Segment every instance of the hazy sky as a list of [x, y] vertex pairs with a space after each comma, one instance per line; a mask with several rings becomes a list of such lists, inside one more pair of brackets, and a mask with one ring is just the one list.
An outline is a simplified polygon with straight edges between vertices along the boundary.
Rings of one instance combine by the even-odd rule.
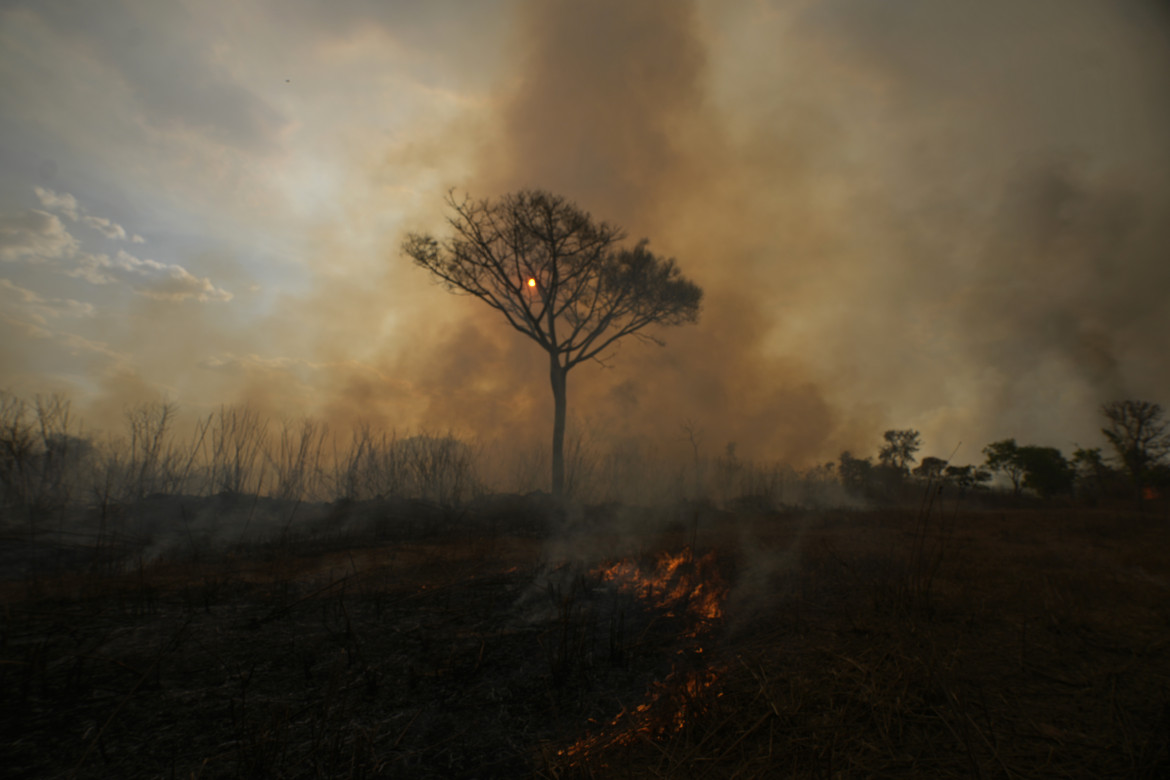
[[441, 230], [446, 189], [488, 197], [524, 186], [554, 190], [668, 255], [707, 292], [701, 324], [659, 332], [666, 348], [629, 341], [602, 367], [584, 364], [569, 375], [570, 414], [600, 435], [642, 435], [681, 448], [687, 421], [712, 453], [732, 441], [750, 455], [807, 464], [849, 449], [869, 455], [886, 427], [918, 427], [930, 453], [975, 462], [984, 443], [1006, 437], [1063, 448], [1099, 443], [1097, 405], [1124, 396], [1170, 403], [1170, 4], [1153, 0], [810, 0], [739, 2], [660, 0], [425, 2], [234, 0], [107, 2], [0, 1], [0, 386], [23, 396], [65, 390], [92, 424], [113, 419], [131, 401], [165, 397], [192, 411], [245, 400], [274, 413], [455, 431], [515, 442], [547, 439], [552, 413], [545, 358], [482, 304], [445, 293], [397, 252], [404, 230]]

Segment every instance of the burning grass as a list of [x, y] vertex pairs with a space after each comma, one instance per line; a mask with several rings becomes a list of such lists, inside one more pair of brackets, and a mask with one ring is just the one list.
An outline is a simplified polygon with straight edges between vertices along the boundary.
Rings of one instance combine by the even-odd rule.
[[628, 558], [594, 567], [591, 575], [621, 592], [632, 595], [644, 605], [660, 612], [667, 619], [683, 618], [684, 623], [674, 628], [680, 641], [671, 661], [671, 670], [663, 679], [652, 681], [642, 701], [629, 709], [625, 707], [595, 733], [589, 734], [556, 753], [557, 763], [578, 766], [588, 757], [645, 739], [653, 741], [667, 739], [686, 728], [687, 724], [706, 709], [709, 696], [720, 696], [715, 686], [720, 676], [718, 671], [706, 665], [701, 640], [714, 632], [723, 614], [722, 603], [728, 591], [717, 566], [715, 550], [697, 559], [689, 546], [677, 553], [661, 552], [650, 567], [641, 567], [635, 560]]
[[672, 534], [648, 530], [626, 542], [642, 552], [575, 567], [544, 559], [545, 541], [499, 531], [399, 539], [308, 540], [131, 567], [9, 582], [0, 593], [0, 762], [10, 777], [881, 777], [1166, 777], [1170, 769], [1170, 528], [1161, 517], [1085, 512], [908, 513], [890, 511], [735, 518], [733, 523]]
[[633, 594], [643, 601], [665, 610], [671, 618], [677, 612], [689, 614], [697, 623], [690, 633], [693, 637], [722, 617], [722, 603], [728, 590], [718, 569], [714, 550], [697, 559], [689, 546], [678, 553], [663, 552], [659, 554], [654, 568], [648, 572], [630, 559], [596, 567], [592, 573], [605, 582], [613, 583], [620, 591]]

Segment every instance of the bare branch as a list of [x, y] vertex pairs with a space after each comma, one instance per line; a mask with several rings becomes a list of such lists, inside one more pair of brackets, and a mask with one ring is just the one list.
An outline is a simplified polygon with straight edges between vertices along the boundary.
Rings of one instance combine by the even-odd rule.
[[455, 292], [473, 295], [501, 313], [512, 328], [534, 340], [549, 354], [556, 413], [554, 428], [554, 493], [563, 479], [563, 437], [565, 373], [586, 359], [605, 363], [599, 356], [612, 345], [629, 335], [661, 345], [663, 341], [641, 331], [651, 324], [676, 325], [698, 321], [702, 289], [682, 276], [673, 260], [661, 258], [648, 251], [646, 239], [627, 249], [618, 245], [626, 236], [620, 228], [598, 221], [565, 199], [539, 190], [507, 194], [495, 201], [446, 196], [452, 236], [441, 241], [427, 234], [407, 234], [401, 251]]

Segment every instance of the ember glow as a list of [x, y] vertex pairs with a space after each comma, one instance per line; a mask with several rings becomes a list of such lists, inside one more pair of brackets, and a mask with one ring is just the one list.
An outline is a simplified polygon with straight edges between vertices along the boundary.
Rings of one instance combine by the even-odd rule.
[[580, 757], [615, 746], [627, 745], [644, 738], [658, 739], [683, 730], [691, 719], [723, 694], [710, 691], [720, 677], [720, 671], [703, 665], [703, 648], [696, 640], [712, 632], [723, 615], [722, 604], [728, 589], [718, 569], [714, 551], [696, 559], [689, 547], [676, 554], [662, 552], [649, 570], [629, 558], [595, 567], [593, 575], [615, 587], [620, 592], [632, 595], [653, 609], [665, 610], [666, 617], [685, 617], [689, 624], [681, 636], [692, 643], [676, 652], [683, 657], [663, 680], [651, 683], [643, 701], [631, 709], [624, 709], [599, 731], [560, 751], [560, 755], [570, 758]]
[[727, 589], [716, 567], [714, 551], [695, 560], [690, 547], [677, 554], [662, 553], [652, 571], [645, 571], [629, 559], [596, 568], [593, 573], [604, 581], [614, 583], [621, 592], [630, 593], [657, 607], [666, 609], [669, 617], [683, 611], [698, 620], [699, 624], [691, 635], [697, 635], [706, 624], [722, 617], [722, 605]]
[[[662, 681], [652, 685], [644, 701], [631, 710], [623, 710], [599, 733], [587, 737], [560, 751], [559, 755], [571, 758], [584, 757], [593, 752], [618, 746], [627, 745], [644, 738], [657, 739], [681, 731], [686, 727], [688, 720], [704, 708], [707, 693], [721, 676], [718, 670], [707, 668], [683, 671], [675, 670]], [[722, 697], [722, 693], [715, 693], [714, 698]]]

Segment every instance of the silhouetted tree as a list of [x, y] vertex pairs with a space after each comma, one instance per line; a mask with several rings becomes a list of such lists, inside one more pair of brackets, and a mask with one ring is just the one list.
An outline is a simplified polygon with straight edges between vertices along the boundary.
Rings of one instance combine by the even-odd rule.
[[915, 430], [888, 430], [882, 435], [886, 443], [879, 452], [879, 460], [882, 465], [889, 466], [904, 474], [908, 472], [909, 464], [916, 462], [915, 454], [921, 447], [920, 433]]
[[1095, 499], [1106, 492], [1106, 486], [1116, 477], [1116, 473], [1104, 461], [1100, 447], [1088, 448], [1077, 447], [1074, 451], [1071, 463], [1076, 473], [1077, 493], [1083, 497]]
[[1101, 411], [1108, 422], [1108, 427], [1101, 430], [1115, 451], [1118, 460], [1128, 473], [1139, 493], [1144, 486], [1151, 484], [1151, 478], [1159, 463], [1170, 451], [1170, 423], [1163, 419], [1163, 409], [1159, 404], [1134, 400], [1122, 400], [1103, 405]]
[[1071, 491], [1077, 472], [1057, 449], [1032, 445], [1019, 446], [1013, 438], [993, 443], [984, 448], [987, 468], [1005, 474], [1012, 482], [1014, 495], [1018, 495], [1022, 486], [1034, 490], [1042, 496], [1047, 497]]
[[837, 471], [842, 485], [847, 489], [859, 495], [864, 493], [867, 489], [871, 480], [873, 469], [873, 464], [869, 458], [861, 459], [853, 457], [849, 451], [843, 451], [840, 456]]
[[944, 472], [944, 479], [957, 485], [962, 493], [968, 489], [982, 487], [991, 480], [991, 473], [983, 469], [979, 469], [972, 465], [958, 466], [947, 465]]
[[993, 472], [1003, 473], [1011, 480], [1013, 487], [1013, 495], [1018, 495], [1021, 484], [1025, 471], [1023, 465], [1019, 462], [1018, 455], [1019, 448], [1014, 438], [992, 443], [986, 446], [983, 451], [986, 457], [985, 465]]
[[941, 476], [949, 463], [945, 460], [932, 456], [927, 456], [922, 461], [918, 467], [913, 470], [913, 474], [918, 477], [929, 480], [935, 479]]
[[620, 339], [632, 334], [662, 344], [641, 331], [651, 324], [672, 325], [697, 322], [703, 291], [680, 273], [673, 260], [660, 258], [649, 251], [645, 239], [629, 249], [617, 246], [626, 236], [620, 228], [593, 220], [590, 215], [563, 198], [543, 191], [522, 191], [491, 200], [456, 199], [450, 192], [445, 200], [452, 213], [448, 219], [454, 235], [442, 241], [426, 234], [408, 234], [401, 251], [441, 280], [452, 291], [471, 294], [501, 313], [511, 327], [535, 341], [549, 356], [554, 412], [552, 455], [552, 491], [559, 496], [564, 490], [564, 442], [567, 398], [567, 373], [574, 367], [601, 354]]
[[1033, 446], [1018, 447], [1014, 458], [1023, 470], [1023, 486], [1034, 490], [1045, 498], [1060, 494], [1071, 492], [1075, 477], [1075, 470], [1058, 449], [1050, 447]]

